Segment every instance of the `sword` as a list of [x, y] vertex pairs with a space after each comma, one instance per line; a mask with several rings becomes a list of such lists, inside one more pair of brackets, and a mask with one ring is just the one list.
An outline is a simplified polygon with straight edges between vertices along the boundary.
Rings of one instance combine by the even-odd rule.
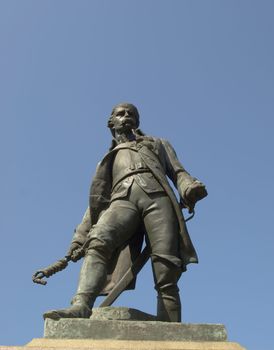
[[113, 303], [120, 295], [132, 281], [134, 279], [144, 266], [148, 260], [150, 256], [150, 249], [146, 246], [133, 263], [131, 267], [128, 269], [124, 275], [102, 302], [98, 307], [102, 307], [111, 306]]

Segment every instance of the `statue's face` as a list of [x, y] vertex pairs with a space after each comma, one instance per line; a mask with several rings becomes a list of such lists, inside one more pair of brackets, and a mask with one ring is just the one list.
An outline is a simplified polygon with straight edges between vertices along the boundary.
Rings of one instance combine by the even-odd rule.
[[113, 126], [114, 129], [119, 132], [126, 132], [136, 128], [136, 118], [134, 112], [130, 107], [122, 106], [116, 108], [112, 118]]

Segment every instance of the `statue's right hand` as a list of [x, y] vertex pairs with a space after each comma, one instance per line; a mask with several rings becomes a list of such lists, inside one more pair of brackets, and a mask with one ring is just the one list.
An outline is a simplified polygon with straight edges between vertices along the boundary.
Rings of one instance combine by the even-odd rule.
[[80, 249], [82, 246], [83, 245], [77, 242], [73, 242], [70, 247], [66, 255], [67, 256], [72, 257], [73, 253], [77, 251], [76, 250]]

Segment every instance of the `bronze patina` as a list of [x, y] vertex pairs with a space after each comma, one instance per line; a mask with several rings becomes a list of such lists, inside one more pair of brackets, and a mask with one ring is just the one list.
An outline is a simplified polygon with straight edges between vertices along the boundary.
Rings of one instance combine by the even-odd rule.
[[[139, 128], [139, 112], [133, 104], [123, 103], [113, 108], [108, 124], [113, 137], [111, 148], [98, 165], [90, 190], [89, 204], [82, 221], [75, 230], [70, 248], [65, 258], [45, 270], [38, 271], [33, 278], [39, 283], [46, 283], [42, 279], [66, 267], [69, 260], [76, 261], [84, 255], [77, 291], [69, 308], [45, 312], [44, 318], [58, 319], [63, 318], [89, 318], [97, 295], [107, 295], [104, 306], [111, 304], [125, 288], [129, 289], [134, 288], [136, 275], [148, 259], [151, 258], [155, 287], [158, 295], [157, 312], [157, 319], [161, 321], [181, 322], [181, 304], [177, 282], [188, 263], [198, 263], [197, 255], [189, 236], [182, 212], [182, 207], [187, 208], [193, 214], [195, 203], [208, 195], [204, 184], [189, 174], [179, 161], [173, 148], [167, 140], [145, 135]], [[167, 179], [172, 181], [179, 194], [180, 201], [178, 201]], [[141, 250], [144, 238], [147, 246], [141, 254]]]

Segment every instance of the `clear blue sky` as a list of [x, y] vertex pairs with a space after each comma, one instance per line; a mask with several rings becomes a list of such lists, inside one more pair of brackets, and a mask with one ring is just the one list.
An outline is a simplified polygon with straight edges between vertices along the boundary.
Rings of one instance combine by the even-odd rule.
[[[207, 185], [209, 196], [198, 205], [195, 219], [189, 223], [189, 229], [200, 259], [200, 265], [192, 265], [180, 281], [184, 323], [223, 323], [227, 327], [229, 339], [240, 343], [250, 350], [270, 350], [274, 348], [273, 333], [274, 316], [273, 257], [274, 240], [273, 227], [274, 166], [273, 162], [274, 100], [274, 3], [270, 0], [208, 0], [192, 1], [112, 0], [75, 1], [0, 0], [0, 56], [1, 180], [0, 213], [1, 243], [0, 266], [1, 290], [0, 345], [21, 345], [43, 335], [42, 313], [49, 309], [67, 306], [76, 289], [80, 263], [71, 265], [64, 271], [52, 277], [46, 287], [32, 284], [31, 277], [33, 272], [52, 263], [66, 252], [75, 226], [79, 223], [87, 205], [89, 185], [97, 163], [107, 150], [111, 139], [106, 122], [113, 105], [126, 100], [137, 105], [141, 115], [141, 127], [148, 134], [169, 139], [185, 167]], [[153, 314], [156, 309], [156, 295], [149, 264], [139, 277], [137, 289], [133, 293], [126, 292], [115, 304], [134, 307]]]

